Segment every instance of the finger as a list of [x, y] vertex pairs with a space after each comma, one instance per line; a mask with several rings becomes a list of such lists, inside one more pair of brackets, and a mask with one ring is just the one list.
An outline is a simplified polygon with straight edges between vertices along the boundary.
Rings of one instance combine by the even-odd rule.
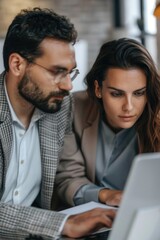
[[121, 195], [117, 196], [118, 195], [114, 196], [113, 196], [108, 199], [107, 200], [105, 203], [110, 206], [119, 206], [121, 201], [122, 197]]

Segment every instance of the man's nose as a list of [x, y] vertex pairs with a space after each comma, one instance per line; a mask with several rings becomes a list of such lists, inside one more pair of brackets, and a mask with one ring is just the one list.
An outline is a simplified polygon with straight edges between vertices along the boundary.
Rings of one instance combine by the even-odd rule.
[[73, 86], [71, 78], [69, 74], [68, 74], [65, 79], [61, 82], [60, 83], [59, 85], [60, 89], [69, 91], [73, 89]]

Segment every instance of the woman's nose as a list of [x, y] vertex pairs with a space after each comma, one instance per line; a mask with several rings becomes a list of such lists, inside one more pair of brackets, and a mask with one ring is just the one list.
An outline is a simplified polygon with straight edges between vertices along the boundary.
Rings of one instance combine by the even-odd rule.
[[133, 105], [132, 98], [128, 97], [126, 97], [124, 101], [122, 109], [124, 110], [122, 111], [131, 111], [133, 109]]

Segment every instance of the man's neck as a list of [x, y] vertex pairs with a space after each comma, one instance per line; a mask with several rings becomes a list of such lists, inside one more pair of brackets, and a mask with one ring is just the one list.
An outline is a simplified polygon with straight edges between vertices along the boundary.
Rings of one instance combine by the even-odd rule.
[[[24, 99], [19, 93], [17, 87], [16, 81], [12, 81], [9, 83], [10, 80], [6, 77], [5, 84], [6, 82], [6, 89], [10, 103], [16, 115], [20, 121], [24, 126], [26, 128], [28, 128], [29, 125], [34, 111], [35, 107]], [[14, 82], [14, 84], [11, 84], [11, 82]]]

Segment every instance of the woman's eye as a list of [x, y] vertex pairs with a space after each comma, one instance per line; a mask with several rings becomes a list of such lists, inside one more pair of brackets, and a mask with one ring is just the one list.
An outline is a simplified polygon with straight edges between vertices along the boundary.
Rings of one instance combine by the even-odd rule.
[[111, 95], [114, 97], [118, 97], [122, 96], [122, 93], [118, 92], [111, 92]]
[[140, 92], [135, 92], [134, 95], [137, 96], [141, 96], [145, 95], [146, 91], [142, 91]]

